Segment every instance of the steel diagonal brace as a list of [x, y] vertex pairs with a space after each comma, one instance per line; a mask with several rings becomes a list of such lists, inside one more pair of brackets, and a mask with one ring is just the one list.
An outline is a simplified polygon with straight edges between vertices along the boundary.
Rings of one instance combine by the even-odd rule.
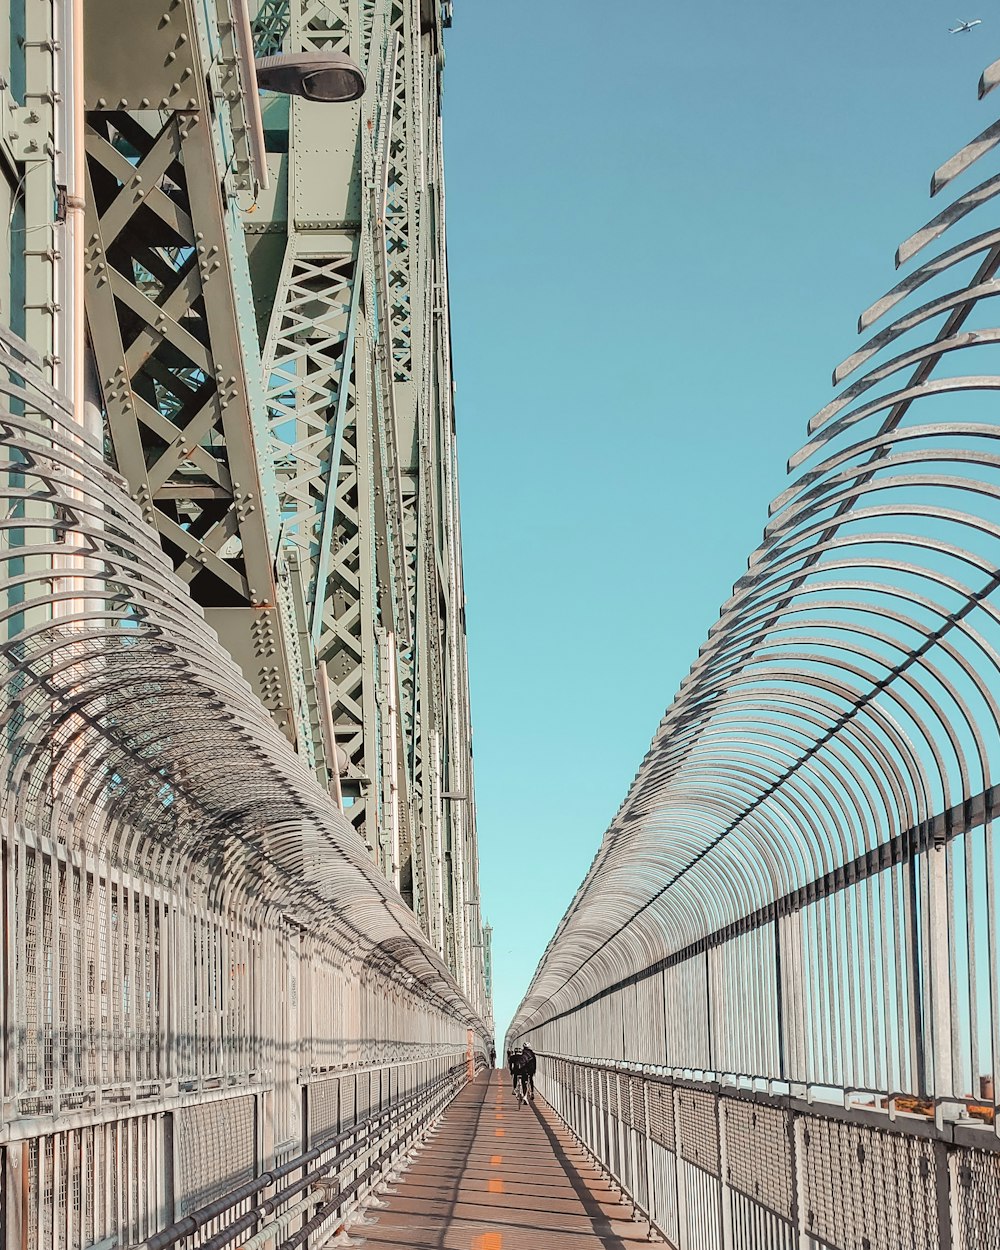
[[[179, 555], [179, 572], [209, 610], [219, 605], [220, 587], [226, 587], [222, 604], [243, 605], [243, 615], [212, 618], [271, 706], [291, 707], [293, 682], [281, 629], [260, 636], [255, 611], [276, 612], [278, 597], [263, 478], [258, 458], [246, 353], [257, 344], [241, 332], [225, 214], [215, 176], [214, 147], [206, 113], [175, 114], [158, 136], [147, 133], [129, 114], [97, 115], [102, 123], [130, 135], [133, 148], [150, 143], [137, 168], [95, 130], [91, 135], [91, 173], [103, 170], [101, 194], [108, 204], [102, 214], [91, 182], [88, 305], [117, 457], [145, 514]], [[195, 535], [176, 519], [175, 500], [195, 501], [207, 526]], [[157, 300], [136, 284], [133, 266], [145, 266], [160, 285]], [[108, 201], [108, 176], [130, 188], [135, 177], [144, 179], [128, 205], [121, 190]], [[147, 184], [167, 178], [179, 188], [177, 198]], [[159, 266], [158, 246], [176, 250], [176, 258]], [[213, 575], [204, 593], [196, 582], [203, 570]], [[145, 429], [167, 444], [161, 448], [142, 433]], [[111, 244], [103, 235], [109, 221]], [[201, 334], [188, 328], [200, 322]], [[122, 335], [128, 317], [128, 340]]]
[[159, 186], [170, 166], [181, 157], [180, 137], [176, 125], [170, 120], [136, 166], [104, 138], [91, 130], [87, 136], [87, 153], [123, 184], [120, 193], [102, 215], [102, 234], [105, 247], [110, 246], [126, 227], [139, 208], [145, 206], [154, 212], [173, 230], [190, 244], [194, 244], [194, 230], [189, 217]]
[[360, 268], [355, 259], [355, 265], [343, 358], [343, 372], [338, 392], [329, 469], [323, 492], [323, 516], [317, 556], [315, 587], [310, 633], [314, 649], [318, 652], [323, 626], [323, 610], [325, 605], [327, 580], [329, 573], [334, 523], [336, 516], [336, 501], [350, 383], [350, 376], [354, 354], [362, 282]]

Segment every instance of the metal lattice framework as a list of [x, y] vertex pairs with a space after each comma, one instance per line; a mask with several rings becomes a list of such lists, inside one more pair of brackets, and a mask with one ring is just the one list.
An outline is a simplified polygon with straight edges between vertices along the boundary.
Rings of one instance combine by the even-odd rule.
[[[958, 1122], [995, 1149], [994, 1077], [1000, 1058], [995, 766], [1000, 757], [1000, 460], [993, 394], [1000, 388], [1000, 331], [991, 323], [1000, 270], [1000, 233], [988, 223], [1000, 181], [993, 176], [959, 197], [899, 249], [897, 264], [911, 262], [977, 208], [988, 216], [982, 229], [922, 261], [859, 318], [865, 341], [834, 373], [839, 395], [810, 421], [808, 443], [788, 462], [794, 481], [773, 503], [763, 538], [664, 718], [588, 873], [548, 947], [510, 1032], [569, 1062], [653, 1065], [656, 1072], [709, 1084], [709, 1121], [719, 1122], [718, 1081], [783, 1097], [821, 1099], [927, 1116], [942, 1134]], [[934, 1216], [916, 1240], [875, 1240], [876, 1218], [840, 1216], [818, 1229], [797, 1212], [801, 1233], [829, 1246], [947, 1244]], [[940, 193], [1000, 143], [1000, 127], [992, 125], [933, 175], [932, 194]], [[609, 1095], [592, 1090], [587, 1115], [605, 1114]], [[982, 77], [982, 96], [1000, 81], [1000, 62]], [[841, 1148], [833, 1142], [817, 1152], [828, 1171]], [[597, 1152], [618, 1148], [605, 1133]]]
[[[87, 5], [87, 204], [86, 309], [110, 456], [190, 593], [286, 736], [343, 810], [470, 995], [483, 1002], [478, 883], [447, 301], [440, 118], [443, 12], [436, 0], [285, 0], [252, 6], [248, 0], [178, 1], [167, 14], [95, 0]], [[369, 87], [361, 101], [333, 108], [255, 90], [252, 43], [259, 55], [280, 50], [348, 53], [363, 67]]]
[[[365, 69], [369, 88], [362, 101], [331, 116], [302, 101], [264, 103], [272, 188], [245, 225], [262, 330], [264, 379], [281, 518], [281, 548], [298, 584], [305, 698], [314, 724], [321, 720], [324, 683], [328, 683], [331, 721], [347, 814], [471, 995], [482, 982], [474, 812], [447, 297], [440, 118], [441, 6], [416, 0], [375, 0], [358, 6], [343, 0], [292, 0], [283, 6], [261, 6], [254, 26], [259, 50], [270, 49], [279, 30], [285, 51], [345, 51]], [[319, 773], [330, 767], [333, 746], [314, 733]]]
[[[131, 45], [108, 47], [109, 27], [123, 23], [117, 6], [100, 3], [87, 8], [92, 47], [87, 74], [88, 241], [86, 298], [90, 331], [114, 457], [148, 523], [155, 527], [177, 571], [282, 728], [308, 759], [312, 754], [296, 635], [284, 626], [290, 598], [275, 560], [278, 523], [276, 477], [267, 449], [259, 358], [252, 350], [252, 294], [237, 197], [254, 185], [244, 137], [249, 127], [236, 52], [227, 50], [233, 18], [211, 30], [180, 5], [166, 24], [138, 9], [126, 24]], [[214, 57], [205, 51], [212, 37], [219, 41]]]
[[[11, 222], [7, 297], [24, 337], [0, 327], [0, 759], [5, 777], [0, 804], [0, 1015], [0, 1242], [41, 1250], [77, 1245], [213, 1246], [250, 1231], [288, 1247], [323, 1238], [355, 1213], [405, 1152], [428, 1131], [488, 1052], [480, 963], [466, 957], [477, 871], [473, 816], [445, 817], [442, 793], [468, 752], [462, 615], [447, 616], [460, 588], [449, 377], [424, 400], [422, 482], [400, 487], [395, 382], [378, 357], [387, 250], [372, 200], [357, 197], [376, 157], [366, 118], [389, 109], [400, 45], [404, 31], [412, 63], [441, 38], [438, 14], [398, 10], [368, 2], [336, 14], [322, 4], [262, 6], [254, 29], [263, 48], [303, 35], [303, 47], [350, 47], [385, 90], [336, 118], [271, 100], [263, 116], [254, 80], [251, 15], [244, 0], [121, 6], [106, 0], [79, 5], [40, 0], [9, 47], [10, 126], [0, 126], [0, 187]], [[431, 665], [440, 682], [421, 719], [413, 711]], [[417, 723], [438, 736], [426, 762], [414, 745]], [[422, 511], [403, 539], [403, 501], [420, 495]], [[438, 614], [415, 607], [417, 576]], [[404, 133], [418, 157], [421, 130], [412, 120]], [[315, 154], [333, 135], [338, 161]]]

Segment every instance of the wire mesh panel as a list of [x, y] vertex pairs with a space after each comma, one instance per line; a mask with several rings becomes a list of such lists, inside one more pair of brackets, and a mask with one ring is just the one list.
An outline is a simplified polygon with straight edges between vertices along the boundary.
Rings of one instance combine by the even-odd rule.
[[359, 1122], [367, 1118], [370, 1112], [372, 1104], [371, 1090], [372, 1084], [372, 1073], [367, 1071], [358, 1073], [355, 1079], [356, 1091], [355, 1119]]
[[650, 1133], [654, 1142], [672, 1152], [675, 1148], [674, 1105], [674, 1096], [673, 1087], [660, 1081], [651, 1081], [648, 1085]]
[[790, 1117], [784, 1110], [724, 1097], [720, 1103], [725, 1156], [725, 1169], [734, 1245], [751, 1250], [789, 1250], [794, 1244], [796, 1225], [792, 1222], [795, 1211], [795, 1176]]
[[336, 1134], [340, 1129], [339, 1080], [334, 1078], [311, 1081], [308, 1090], [309, 1122], [310, 1141], [314, 1144], [326, 1137]]
[[952, 1160], [952, 1174], [955, 1198], [955, 1250], [996, 1250], [1000, 1245], [1000, 1154], [972, 1149], [961, 1149], [956, 1151]]
[[620, 1118], [619, 1082], [617, 1074], [612, 1071], [608, 1071], [603, 1074], [603, 1079], [605, 1091], [605, 1105], [610, 1116], [616, 1119]]
[[356, 1077], [351, 1074], [342, 1078], [340, 1082], [340, 1130], [346, 1129], [357, 1122], [357, 1094]]
[[795, 1189], [794, 1161], [789, 1116], [783, 1110], [724, 1097], [720, 1102], [726, 1153], [726, 1178], [729, 1186], [783, 1217], [791, 1218], [794, 1211]]
[[252, 1096], [219, 1100], [182, 1110], [174, 1115], [174, 1131], [177, 1166], [176, 1181], [176, 1204], [179, 1214], [187, 1214], [255, 1176], [257, 1163], [255, 1100]]
[[646, 1083], [640, 1078], [632, 1077], [630, 1081], [631, 1095], [632, 1123], [639, 1134], [646, 1135], [647, 1127], [645, 1088]]
[[619, 1102], [619, 1114], [622, 1124], [630, 1128], [634, 1126], [632, 1099], [633, 1079], [627, 1075], [622, 1075], [618, 1078]]
[[923, 1137], [881, 1132], [859, 1125], [811, 1116], [798, 1122], [797, 1139], [801, 1173], [801, 1219], [803, 1228], [816, 1244], [843, 1250], [911, 1250], [940, 1250], [941, 1244], [937, 1198], [937, 1159], [934, 1145]]
[[711, 1093], [684, 1088], [676, 1090], [676, 1111], [680, 1149], [683, 1158], [715, 1176], [720, 1174], [719, 1132], [717, 1100]]

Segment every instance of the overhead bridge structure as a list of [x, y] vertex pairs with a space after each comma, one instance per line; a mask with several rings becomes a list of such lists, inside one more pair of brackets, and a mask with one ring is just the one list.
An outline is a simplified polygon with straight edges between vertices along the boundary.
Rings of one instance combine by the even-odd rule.
[[[449, 335], [439, 108], [446, 5], [434, 0], [293, 0], [248, 7], [246, 0], [23, 0], [6, 6], [0, 41], [0, 214], [7, 223], [0, 295], [0, 795], [3, 1036], [0, 1063], [0, 1244], [19, 1250], [185, 1245], [320, 1245], [429, 1128], [485, 1061], [493, 1028], [483, 980], [490, 956], [480, 917]], [[276, 55], [352, 61], [366, 84], [361, 97], [336, 104], [258, 90], [255, 61]]]
[[[897, 252], [905, 276], [860, 316], [862, 343], [833, 374], [838, 394], [809, 423], [806, 444], [790, 460], [791, 485], [772, 504], [764, 536], [679, 690], [544, 957], [510, 1029], [511, 1043], [529, 1042], [539, 1056], [539, 1086], [550, 1103], [670, 1244], [692, 1250], [728, 1247], [887, 1250], [1000, 1246], [1000, 1145], [996, 1093], [1000, 1046], [997, 763], [1000, 758], [1000, 458], [998, 452], [1000, 242], [995, 165], [1000, 126], [993, 123], [933, 175], [931, 191], [948, 203]], [[981, 78], [985, 98], [1000, 81], [999, 62]]]

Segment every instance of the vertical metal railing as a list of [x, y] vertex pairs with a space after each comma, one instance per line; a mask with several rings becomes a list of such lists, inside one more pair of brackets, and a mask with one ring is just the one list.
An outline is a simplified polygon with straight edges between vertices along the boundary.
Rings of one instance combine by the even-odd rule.
[[843, 1108], [836, 1111], [787, 1096], [779, 1097], [710, 1082], [693, 1082], [661, 1070], [540, 1054], [537, 1087], [610, 1179], [631, 1199], [635, 1218], [647, 1222], [673, 1246], [706, 1250], [728, 1245], [766, 1250], [862, 1245], [875, 1249], [995, 1246], [999, 1170], [995, 1153], [934, 1129], [933, 1123], [916, 1115], [899, 1116], [890, 1124], [869, 1109]]
[[[134, 1246], [208, 1209], [213, 1213], [182, 1239], [189, 1247], [230, 1243], [225, 1234], [242, 1217], [257, 1244], [300, 1245], [348, 1218], [468, 1078], [469, 1038], [480, 1062], [488, 1042], [486, 1030], [401, 899], [370, 862], [363, 845], [273, 724], [184, 592], [118, 478], [48, 386], [27, 344], [0, 330], [0, 536], [0, 766], [0, 909], [3, 1045], [0, 1060], [1, 1241], [28, 1250]], [[85, 552], [81, 588], [52, 576], [68, 540]]]

